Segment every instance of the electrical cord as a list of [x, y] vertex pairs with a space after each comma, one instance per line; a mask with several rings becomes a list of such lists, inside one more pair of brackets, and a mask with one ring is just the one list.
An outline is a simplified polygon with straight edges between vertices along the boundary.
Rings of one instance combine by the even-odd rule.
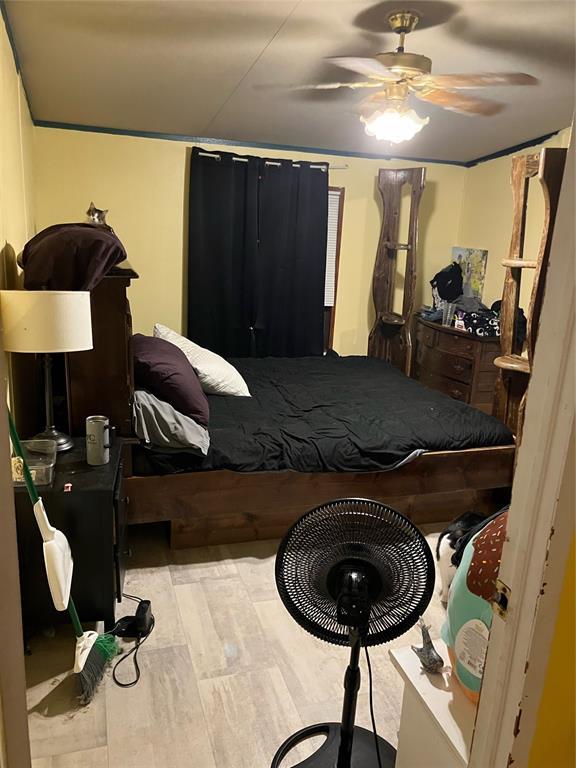
[[[134, 647], [124, 654], [115, 664], [112, 671], [112, 677], [114, 681], [119, 687], [126, 688], [133, 687], [139, 682], [141, 675], [141, 671], [138, 662], [138, 651], [145, 641], [150, 637], [155, 625], [155, 619], [152, 614], [150, 627], [146, 635], [138, 635], [135, 639], [135, 643]], [[117, 676], [117, 669], [119, 665], [131, 657], [133, 655], [133, 660], [135, 675], [133, 680], [126, 682], [120, 681]], [[124, 593], [122, 593], [122, 597], [138, 602], [139, 606], [144, 601], [138, 597]], [[124, 621], [121, 619], [114, 628], [111, 633]]]
[[121, 626], [124, 620], [125, 619], [119, 619], [113, 627], [109, 630], [105, 631], [105, 634], [109, 635], [113, 635], [115, 634], [117, 629]]
[[[116, 623], [111, 629], [106, 631], [106, 634], [114, 635], [117, 629], [126, 623], [126, 617], [122, 617], [124, 618], [119, 619]], [[140, 604], [143, 600], [140, 598], [126, 593], [122, 593], [122, 597], [132, 600]]]
[[374, 736], [378, 768], [382, 768], [378, 737], [375, 719], [373, 697], [373, 686], [372, 669], [367, 645], [364, 646], [369, 678], [369, 703], [372, 728]]
[[131, 595], [126, 593], [122, 593], [122, 596], [126, 598], [134, 601], [140, 603], [142, 602], [142, 599], [136, 596]]
[[[139, 681], [141, 674], [140, 668], [138, 662], [138, 651], [143, 644], [149, 637], [155, 625], [155, 620], [152, 619], [151, 629], [147, 635], [142, 638], [136, 638], [135, 646], [118, 660], [114, 666], [112, 672], [112, 676], [115, 683], [120, 687], [127, 688], [135, 686]], [[120, 664], [127, 660], [132, 654], [135, 672], [135, 678], [128, 682], [122, 682], [118, 679], [116, 671]]]

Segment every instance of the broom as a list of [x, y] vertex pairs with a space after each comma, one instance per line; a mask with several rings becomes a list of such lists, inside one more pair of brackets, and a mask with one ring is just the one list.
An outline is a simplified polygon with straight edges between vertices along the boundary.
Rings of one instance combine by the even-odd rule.
[[70, 594], [73, 568], [73, 561], [69, 543], [63, 533], [50, 525], [42, 500], [35, 487], [10, 411], [8, 411], [11, 438], [15, 454], [22, 463], [25, 484], [33, 507], [35, 517], [42, 537], [45, 566], [51, 595], [55, 608], [59, 611], [68, 610], [76, 637], [76, 646], [74, 670], [78, 677], [80, 688], [80, 702], [87, 705], [92, 699], [107, 665], [119, 651], [116, 639], [112, 634], [99, 634], [94, 631], [84, 631], [78, 616], [74, 602]]

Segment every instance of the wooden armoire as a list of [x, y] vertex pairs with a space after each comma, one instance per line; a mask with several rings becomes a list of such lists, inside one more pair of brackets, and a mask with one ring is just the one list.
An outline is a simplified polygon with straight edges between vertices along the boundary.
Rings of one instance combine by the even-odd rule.
[[119, 436], [130, 437], [132, 433], [131, 399], [133, 390], [133, 367], [130, 347], [132, 331], [132, 321], [127, 292], [132, 280], [137, 279], [139, 275], [124, 261], [119, 267], [114, 267], [91, 292], [91, 302], [93, 337], [93, 350], [71, 353], [66, 356], [66, 369], [69, 427], [70, 433], [76, 437], [85, 436], [85, 417], [92, 415], [106, 415]]

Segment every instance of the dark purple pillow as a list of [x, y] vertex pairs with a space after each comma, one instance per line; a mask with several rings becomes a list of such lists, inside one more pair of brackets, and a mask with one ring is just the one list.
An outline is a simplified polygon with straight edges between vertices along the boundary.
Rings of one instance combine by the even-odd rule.
[[196, 373], [183, 352], [173, 344], [161, 338], [134, 334], [132, 340], [135, 381], [137, 388], [144, 388], [160, 399], [167, 402], [180, 412], [207, 428], [209, 419], [209, 405]]

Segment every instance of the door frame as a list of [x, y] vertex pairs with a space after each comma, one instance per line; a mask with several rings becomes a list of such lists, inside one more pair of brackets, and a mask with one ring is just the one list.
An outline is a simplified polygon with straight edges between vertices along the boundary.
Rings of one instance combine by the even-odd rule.
[[[0, 545], [0, 582], [2, 586], [3, 604], [2, 608], [3, 624], [7, 629], [2, 635], [2, 651], [0, 657], [0, 768], [30, 768], [31, 762], [27, 712], [23, 638], [14, 498], [11, 474], [10, 445], [6, 407], [0, 407], [0, 414]], [[0, 332], [0, 401], [7, 404], [7, 366]]]
[[[494, 617], [471, 752], [469, 768], [505, 768], [513, 751], [528, 752], [535, 724], [535, 712], [542, 691], [543, 674], [527, 676], [526, 670], [542, 660], [549, 642], [564, 573], [564, 566], [574, 525], [573, 511], [558, 503], [574, 427], [574, 319], [575, 297], [574, 274], [574, 147], [572, 142], [568, 155], [553, 240], [533, 373], [528, 392], [523, 440], [519, 450], [506, 538], [499, 577], [512, 590], [507, 620]], [[31, 765], [27, 716], [15, 518], [10, 470], [10, 455], [6, 411], [0, 408], [0, 531], [0, 581], [4, 588], [3, 613], [10, 631], [3, 635], [3, 651], [0, 655], [0, 766], [27, 768]], [[0, 394], [6, 403], [6, 364], [0, 337]], [[546, 583], [545, 596], [540, 595], [544, 579]]]
[[571, 449], [570, 442], [574, 434], [574, 372], [575, 368], [574, 335], [575, 285], [574, 274], [574, 144], [572, 140], [568, 153], [552, 245], [533, 372], [528, 389], [524, 432], [519, 451], [499, 579], [512, 590], [506, 620], [494, 614], [470, 758], [469, 768], [504, 768], [519, 749], [527, 756], [533, 735], [545, 673], [527, 675], [527, 670], [543, 664], [548, 656], [569, 548], [574, 532], [574, 516], [568, 504], [558, 504]]

